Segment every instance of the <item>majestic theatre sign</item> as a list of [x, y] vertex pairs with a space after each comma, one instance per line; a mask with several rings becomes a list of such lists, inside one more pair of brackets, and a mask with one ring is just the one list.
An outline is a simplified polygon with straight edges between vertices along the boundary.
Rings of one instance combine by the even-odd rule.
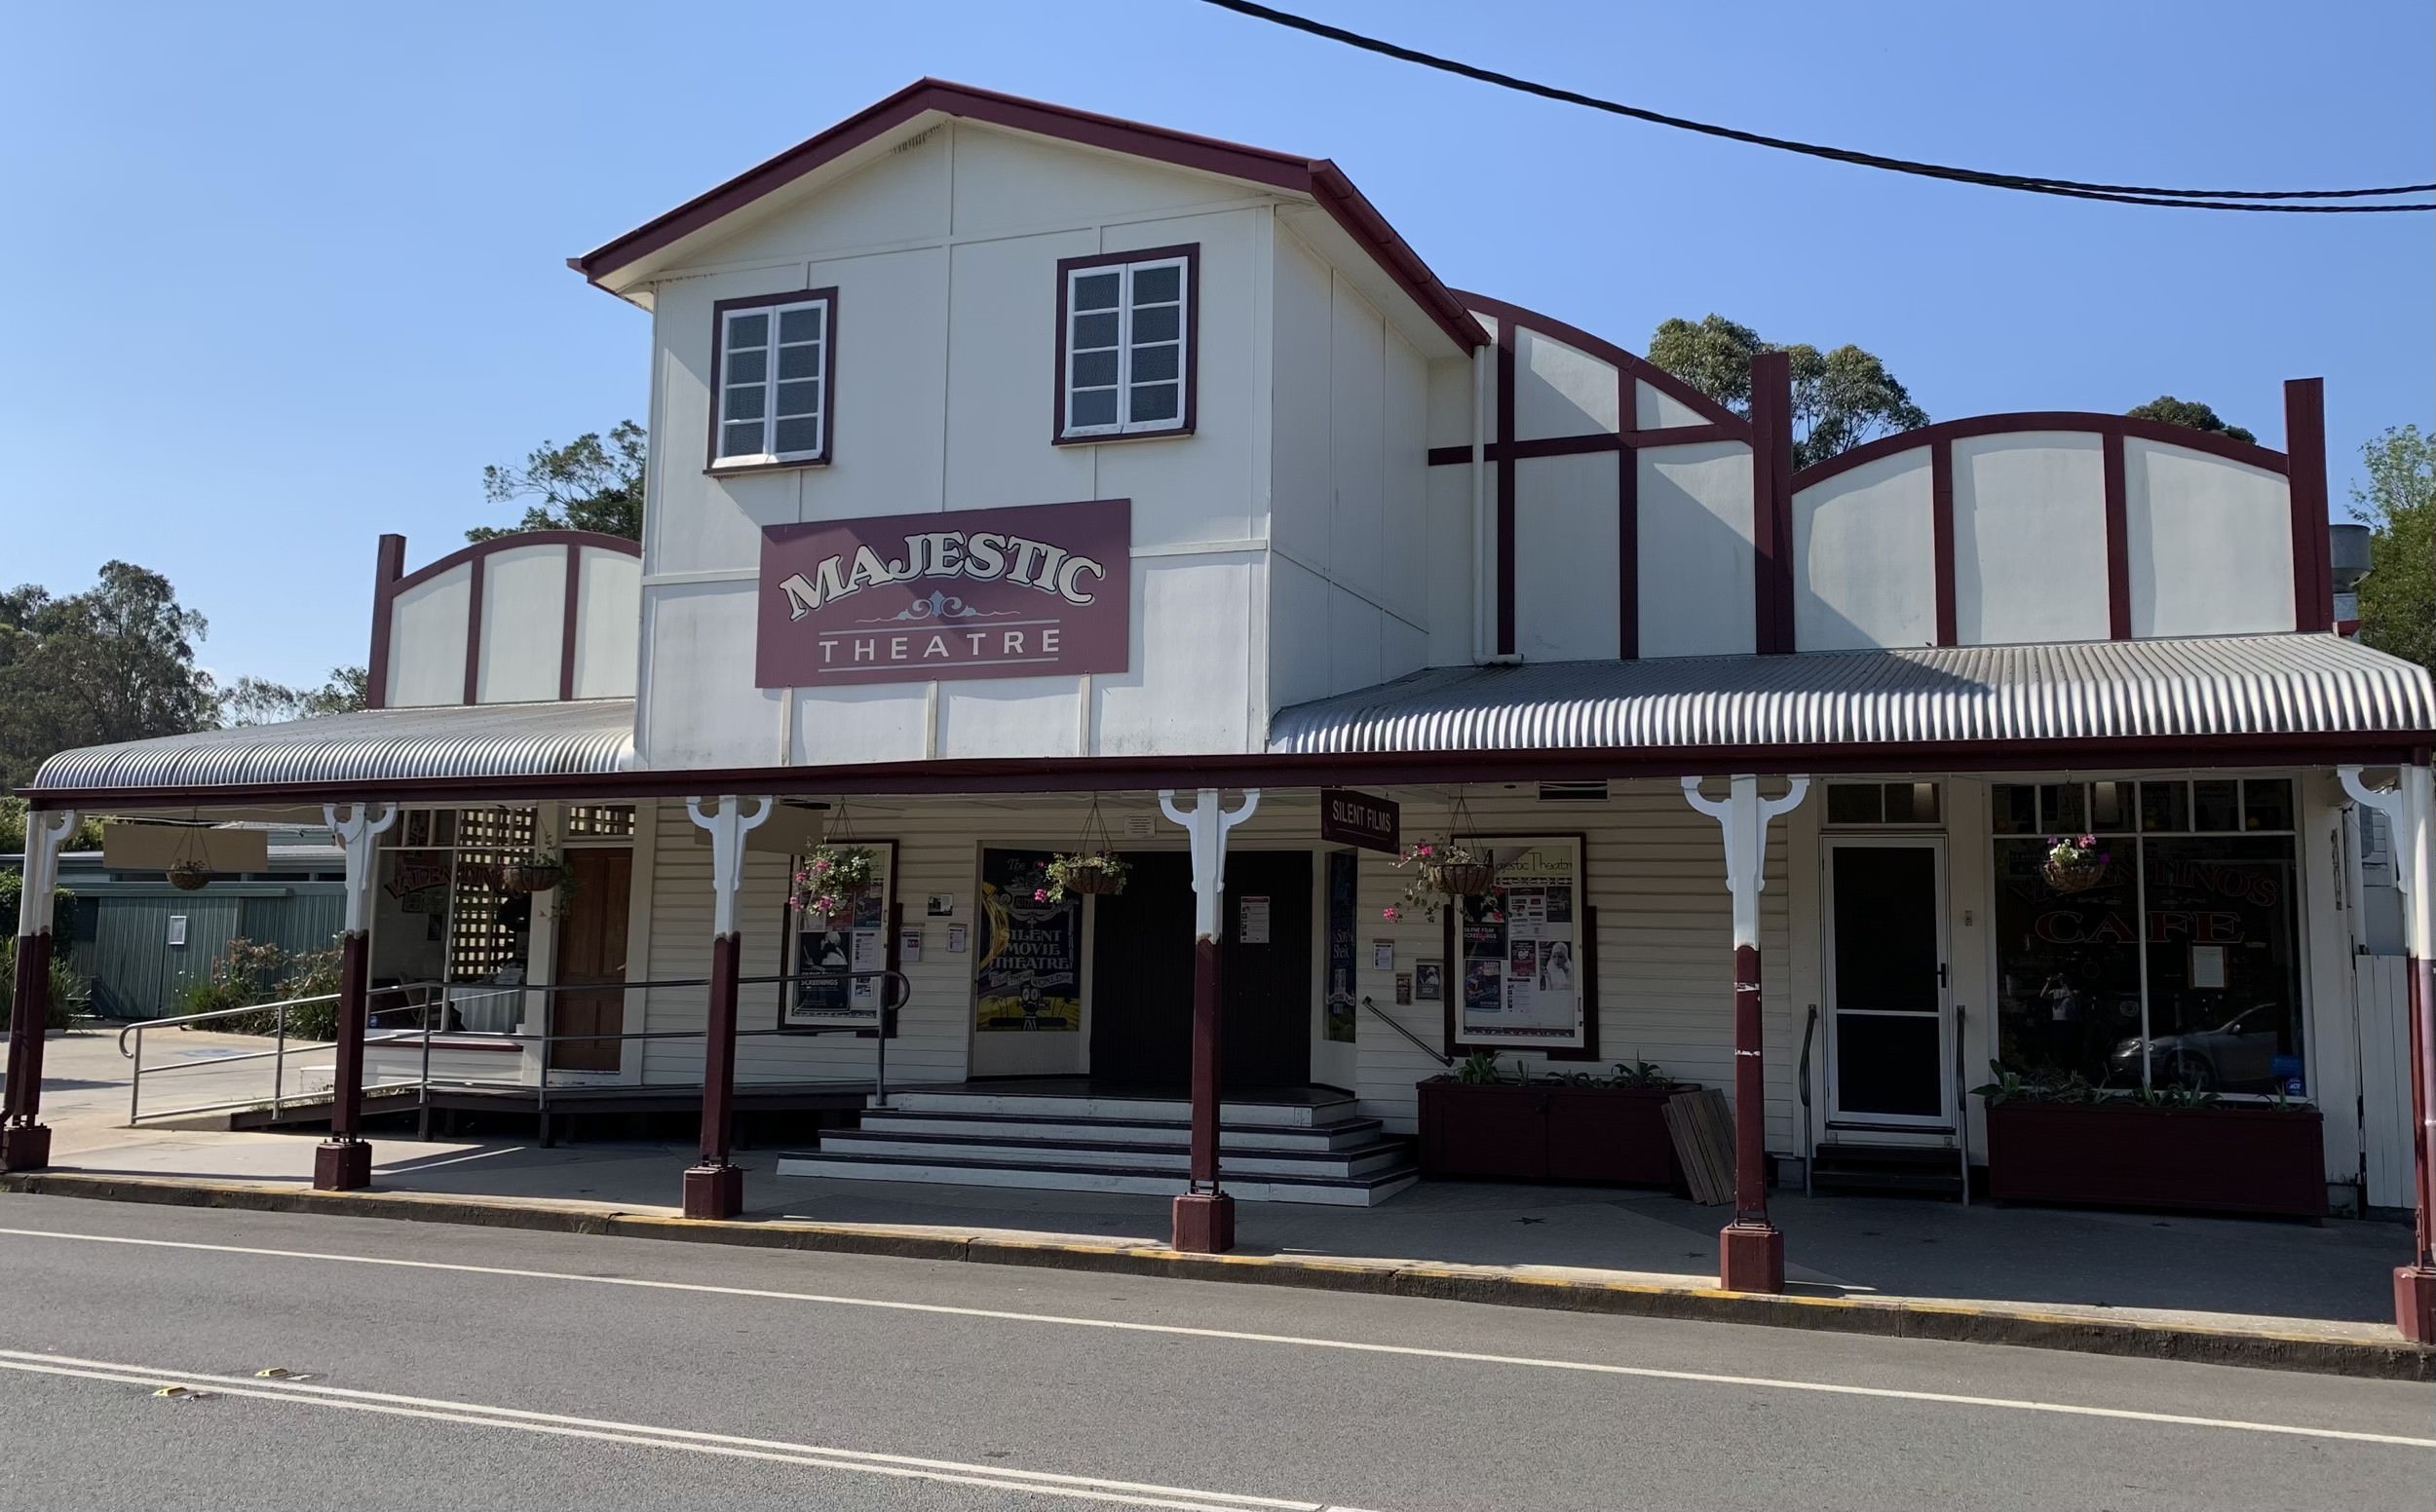
[[1119, 500], [834, 520], [764, 528], [755, 686], [773, 688], [1123, 671], [1128, 663], [1130, 501]]

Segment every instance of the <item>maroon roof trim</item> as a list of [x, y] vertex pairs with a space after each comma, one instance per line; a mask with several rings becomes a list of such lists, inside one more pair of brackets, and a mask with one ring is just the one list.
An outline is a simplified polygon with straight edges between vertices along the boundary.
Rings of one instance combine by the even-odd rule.
[[[1457, 289], [1454, 295], [1473, 310], [1495, 317], [1502, 325], [1511, 322], [1554, 337], [1618, 367], [1705, 416], [1710, 423], [1723, 428], [1726, 438], [1747, 439], [1750, 434], [1750, 423], [1674, 375], [1639, 356], [1580, 328], [1509, 302]], [[1633, 410], [1628, 406], [1618, 414], [1619, 426], [1630, 431], [1634, 421]], [[1654, 435], [1663, 432], [1644, 432], [1639, 435]]]
[[1792, 479], [1796, 493], [1853, 469], [1937, 441], [2023, 432], [2079, 432], [2121, 439], [2138, 438], [2206, 453], [2283, 474], [2290, 470], [2285, 454], [2213, 434], [2145, 418], [2090, 412], [2054, 411], [1991, 414], [1942, 422], [1873, 440], [1805, 469]]
[[237, 786], [19, 790], [33, 808], [237, 806], [337, 798], [433, 803], [690, 797], [712, 791], [783, 796], [948, 795], [1145, 790], [1206, 786], [1307, 786], [1673, 776], [1739, 772], [1765, 775], [2043, 771], [2110, 766], [2127, 770], [2406, 764], [2425, 750], [2436, 732], [2333, 733], [2311, 736], [2274, 734], [2091, 738], [2044, 741], [1862, 742], [1800, 745], [1697, 745], [1465, 752], [1250, 754], [1161, 757], [981, 758], [847, 766], [646, 771], [590, 775], [438, 778], [308, 784], [266, 783]]
[[2329, 522], [2322, 378], [2289, 379], [2284, 386], [2289, 490], [2295, 586], [2295, 628], [2302, 631], [2325, 631], [2333, 626], [2333, 583]]
[[367, 664], [365, 706], [376, 709], [386, 707], [386, 692], [391, 659], [392, 616], [389, 612], [389, 600], [403, 572], [406, 538], [401, 534], [391, 533], [380, 536], [377, 543], [373, 620]]
[[2111, 431], [2102, 436], [2103, 513], [2107, 555], [2110, 636], [2119, 641], [2133, 636], [2131, 592], [2126, 446], [2122, 435]]
[[931, 111], [1309, 195], [1339, 222], [1461, 348], [1471, 351], [1486, 341], [1461, 303], [1333, 164], [926, 77], [805, 141], [568, 263], [595, 284]]
[[[1512, 442], [1491, 441], [1484, 446], [1487, 461], [1500, 461], [1508, 456], [1522, 459], [1641, 450], [1748, 439], [1747, 428], [1715, 424], [1616, 433], [1602, 432], [1574, 435], [1528, 438]], [[1427, 462], [1429, 466], [1469, 465], [1472, 449], [1465, 444], [1428, 448]]]

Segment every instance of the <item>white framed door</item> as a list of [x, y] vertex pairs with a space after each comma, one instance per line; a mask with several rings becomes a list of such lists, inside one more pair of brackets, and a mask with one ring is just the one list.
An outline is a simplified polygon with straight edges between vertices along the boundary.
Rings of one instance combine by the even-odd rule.
[[1940, 1135], [1954, 1128], [1945, 839], [1936, 835], [1827, 836], [1824, 851], [1826, 1045], [1825, 1066], [1827, 1126]]

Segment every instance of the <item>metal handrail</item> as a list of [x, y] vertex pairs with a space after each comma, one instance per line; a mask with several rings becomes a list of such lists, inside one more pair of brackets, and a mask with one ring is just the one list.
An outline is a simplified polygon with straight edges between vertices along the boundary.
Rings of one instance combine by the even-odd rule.
[[205, 1011], [200, 1013], [136, 1020], [122, 1028], [118, 1037], [118, 1044], [123, 1057], [132, 1057], [127, 1039], [147, 1030], [188, 1026], [199, 1023], [319, 1002], [337, 1001], [339, 994], [329, 993], [270, 1002]]
[[1814, 1136], [1810, 1076], [1812, 1042], [1819, 1020], [1819, 1010], [1816, 1003], [1808, 1005], [1798, 1072], [1798, 1089], [1803, 1112], [1805, 1197], [1813, 1195]]
[[1456, 1064], [1455, 1058], [1428, 1044], [1392, 1017], [1382, 1010], [1368, 995], [1359, 999], [1359, 1003], [1417, 1048], [1439, 1062], [1442, 1066], [1451, 1067]]
[[1964, 1089], [1966, 1057], [1963, 1043], [1966, 1014], [1964, 1005], [1958, 1002], [1954, 1005], [1955, 1013], [1953, 1070], [1958, 1152], [1959, 1155], [1961, 1204], [1966, 1208], [1970, 1203], [1970, 1165], [1968, 1155], [1968, 1115], [1967, 1094]]

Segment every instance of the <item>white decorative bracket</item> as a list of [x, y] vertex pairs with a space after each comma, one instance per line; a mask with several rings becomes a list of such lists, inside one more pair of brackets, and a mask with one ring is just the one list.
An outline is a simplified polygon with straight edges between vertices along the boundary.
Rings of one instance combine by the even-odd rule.
[[2414, 956], [2426, 960], [2436, 949], [2436, 859], [2429, 853], [2436, 837], [2430, 825], [2436, 821], [2436, 793], [2431, 793], [2430, 768], [2413, 765], [2399, 768], [2396, 787], [2369, 788], [2363, 780], [2361, 766], [2348, 765], [2336, 768], [2342, 788], [2354, 801], [2384, 813], [2392, 827], [2396, 849], [2395, 887], [2407, 897], [2405, 948]]
[[1734, 943], [1738, 947], [1758, 945], [1758, 895], [1765, 888], [1764, 866], [1767, 829], [1772, 819], [1798, 807], [1805, 800], [1810, 779], [1803, 775], [1790, 776], [1788, 790], [1778, 798], [1761, 798], [1756, 775], [1738, 774], [1729, 777], [1729, 794], [1723, 799], [1709, 799], [1700, 792], [1701, 777], [1685, 775], [1680, 781], [1689, 805], [1720, 822], [1726, 853], [1728, 887], [1732, 901]]
[[362, 933], [369, 929], [376, 836], [392, 827], [399, 813], [396, 804], [371, 805], [360, 803], [351, 805], [324, 805], [324, 822], [340, 840], [345, 859], [346, 884], [344, 927], [347, 933]]
[[1196, 938], [1217, 940], [1221, 932], [1220, 913], [1223, 903], [1226, 841], [1227, 832], [1253, 815], [1260, 802], [1259, 788], [1243, 789], [1241, 805], [1233, 811], [1223, 809], [1219, 788], [1198, 789], [1196, 808], [1190, 811], [1180, 810], [1175, 803], [1175, 790], [1161, 790], [1159, 798], [1164, 815], [1187, 831], [1196, 901]]
[[58, 860], [80, 818], [76, 810], [28, 813], [27, 816], [27, 845], [21, 886], [18, 933], [26, 938], [51, 928]]
[[737, 794], [719, 796], [708, 809], [702, 798], [687, 799], [687, 809], [692, 821], [709, 834], [712, 848], [714, 895], [714, 938], [737, 933], [736, 900], [742, 885], [745, 835], [768, 820], [775, 811], [775, 799], [760, 796], [749, 801], [759, 806], [748, 813]]

